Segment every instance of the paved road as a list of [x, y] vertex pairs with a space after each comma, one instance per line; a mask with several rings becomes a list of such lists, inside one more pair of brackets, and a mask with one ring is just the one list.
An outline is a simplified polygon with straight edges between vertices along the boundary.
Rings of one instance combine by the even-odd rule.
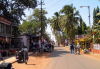
[[98, 60], [82, 55], [77, 55], [71, 54], [64, 49], [65, 48], [59, 47], [57, 48], [56, 49], [54, 53], [53, 53], [51, 57], [52, 59], [51, 63], [50, 61], [47, 67], [45, 68], [48, 69], [100, 69], [100, 60]]

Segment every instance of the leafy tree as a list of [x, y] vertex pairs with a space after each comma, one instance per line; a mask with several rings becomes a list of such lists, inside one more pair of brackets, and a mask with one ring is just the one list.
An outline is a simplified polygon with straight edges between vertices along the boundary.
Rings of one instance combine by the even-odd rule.
[[98, 12], [99, 14], [100, 10], [98, 6], [96, 7], [98, 8], [94, 8], [93, 15], [93, 23], [94, 25], [98, 23], [99, 19], [99, 17], [97, 15]]
[[65, 5], [61, 10], [60, 12], [65, 15], [62, 17], [62, 22], [63, 26], [62, 24], [63, 27], [62, 27], [64, 31], [65, 32], [66, 32], [70, 40], [73, 40], [75, 37], [75, 33], [76, 31], [75, 26], [79, 25], [78, 24], [78, 17], [77, 17], [79, 14], [78, 10], [77, 12], [76, 9], [71, 5]]
[[17, 34], [19, 33], [18, 26], [20, 24], [20, 20], [22, 20], [22, 16], [25, 16], [24, 10], [28, 8], [30, 8], [34, 9], [37, 5], [37, 0], [0, 0], [0, 16], [1, 16], [11, 21], [12, 22], [12, 26], [13, 30], [12, 28], [12, 34], [15, 36], [19, 36]]
[[23, 24], [20, 25], [19, 28], [22, 34], [24, 33], [29, 34], [35, 34], [39, 32], [40, 23], [35, 20], [31, 20], [33, 21], [24, 21]]
[[50, 19], [51, 27], [52, 25], [53, 32], [56, 38], [59, 43], [64, 43], [64, 41], [66, 38], [71, 40], [71, 41], [76, 37], [74, 36], [78, 34], [79, 35], [87, 33], [86, 32], [87, 27], [85, 23], [81, 17], [79, 13], [75, 8], [75, 7], [72, 6], [74, 5], [66, 5], [60, 10], [60, 14], [57, 12], [55, 12], [55, 16], [52, 17], [52, 19]]
[[55, 17], [54, 15], [52, 19], [50, 19], [50, 25], [51, 25], [53, 30], [53, 34], [54, 34], [56, 39], [58, 43], [58, 45], [61, 44], [61, 37], [62, 39], [61, 34], [60, 21], [60, 14], [57, 12], [54, 13]]
[[[97, 8], [93, 8], [95, 9], [93, 15], [94, 19], [93, 17], [94, 21], [93, 30], [92, 30], [94, 37], [94, 43], [100, 43], [100, 21], [99, 23], [100, 19], [100, 10], [98, 6]], [[95, 14], [94, 15], [94, 13], [95, 13]]]
[[24, 21], [22, 25], [21, 24], [19, 28], [21, 31], [21, 33], [34, 34], [39, 34], [41, 32], [41, 25], [42, 27], [44, 35], [42, 36], [45, 36], [45, 31], [47, 24], [47, 19], [45, 15], [48, 13], [44, 10], [41, 12], [43, 12], [42, 16], [43, 20], [42, 25], [41, 24], [41, 15], [40, 17], [41, 13], [40, 12], [41, 10], [37, 8], [35, 10], [34, 8], [33, 14], [30, 16], [29, 17], [27, 21]]
[[86, 34], [87, 32], [86, 33], [87, 27], [81, 16], [79, 17], [79, 21], [76, 34], [79, 35]]
[[[47, 11], [46, 10], [42, 10], [42, 14], [41, 14], [41, 10], [39, 8], [36, 8], [36, 9], [35, 8], [32, 16], [33, 16], [33, 19], [35, 19], [37, 22], [41, 22], [42, 19], [42, 23], [41, 23], [40, 32], [45, 33], [45, 30], [47, 26], [47, 18], [46, 18]], [[41, 15], [42, 15], [42, 16]], [[42, 18], [41, 18], [42, 17]], [[41, 29], [42, 28], [42, 29]]]
[[55, 28], [54, 29], [58, 31], [62, 31], [60, 29], [60, 23], [59, 19], [60, 15], [58, 12], [55, 12], [54, 14], [56, 18], [54, 21], [55, 25], [54, 24]]
[[24, 12], [25, 9], [28, 8], [35, 8], [37, 5], [37, 0], [0, 0], [0, 16], [2, 16], [6, 18], [15, 23], [20, 23], [18, 22], [22, 19], [22, 15], [25, 15]]

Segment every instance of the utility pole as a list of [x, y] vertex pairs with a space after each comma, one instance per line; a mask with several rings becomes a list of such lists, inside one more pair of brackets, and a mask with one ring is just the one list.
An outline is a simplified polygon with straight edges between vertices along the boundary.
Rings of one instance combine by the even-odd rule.
[[89, 23], [91, 29], [91, 25], [90, 16], [90, 6], [88, 6], [89, 17], [88, 15], [89, 19]]
[[43, 27], [42, 29], [43, 25], [43, 9], [42, 4], [43, 6], [43, 1], [41, 0], [40, 4], [41, 6], [41, 40], [43, 36]]

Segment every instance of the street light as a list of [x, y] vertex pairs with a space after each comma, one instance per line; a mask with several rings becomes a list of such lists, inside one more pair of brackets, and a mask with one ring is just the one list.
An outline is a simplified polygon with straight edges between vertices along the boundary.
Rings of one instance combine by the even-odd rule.
[[88, 15], [89, 19], [89, 24], [91, 29], [91, 27], [90, 16], [90, 6], [80, 6], [80, 8], [87, 7], [88, 9], [89, 17]]
[[[89, 19], [90, 31], [92, 33], [91, 27], [90, 16], [90, 6], [80, 6], [80, 8], [87, 7], [88, 9], [89, 17], [88, 15]], [[93, 36], [93, 43], [94, 41], [94, 34]]]

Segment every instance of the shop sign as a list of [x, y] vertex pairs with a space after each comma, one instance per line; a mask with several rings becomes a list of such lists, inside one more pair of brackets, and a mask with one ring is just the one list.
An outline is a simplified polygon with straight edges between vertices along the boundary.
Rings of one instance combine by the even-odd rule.
[[83, 35], [75, 35], [75, 38], [80, 39], [78, 38], [83, 38], [85, 36]]

